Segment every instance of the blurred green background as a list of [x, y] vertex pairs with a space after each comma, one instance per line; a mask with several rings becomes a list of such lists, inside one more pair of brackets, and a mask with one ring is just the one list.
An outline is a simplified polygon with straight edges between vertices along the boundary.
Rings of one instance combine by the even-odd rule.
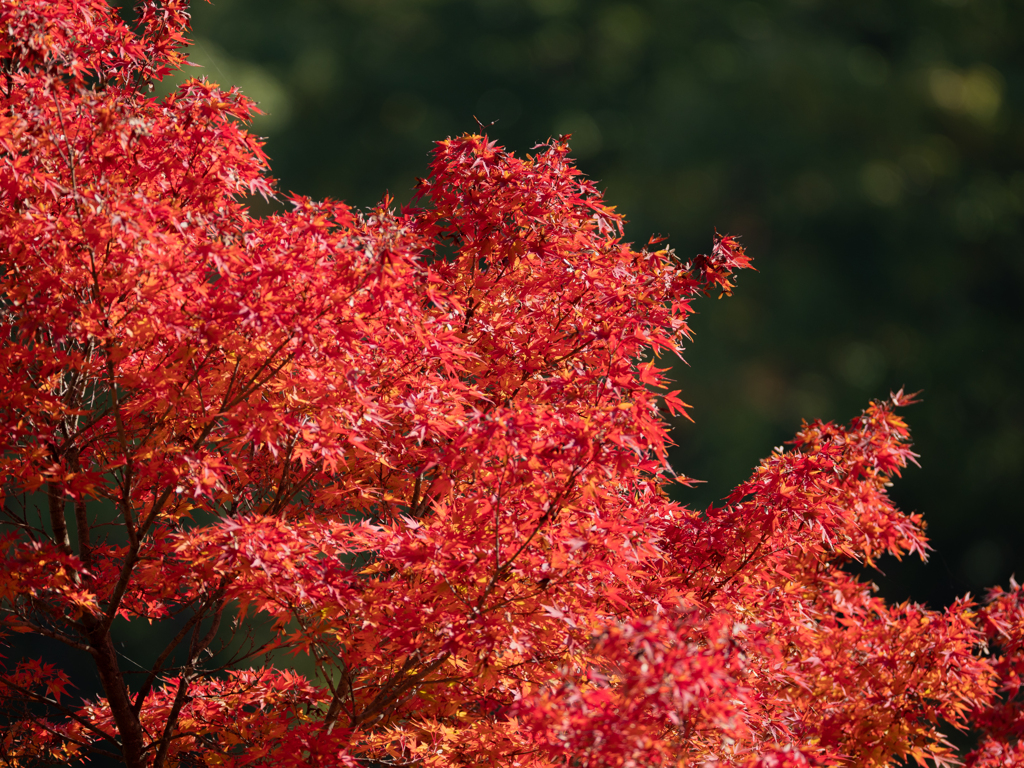
[[282, 189], [370, 206], [386, 191], [407, 202], [416, 177], [424, 175], [432, 141], [490, 124], [489, 134], [520, 154], [552, 135], [571, 132], [578, 163], [629, 219], [627, 237], [638, 243], [663, 232], [682, 257], [708, 249], [714, 229], [740, 235], [760, 272], [743, 274], [733, 300], [698, 302], [694, 341], [677, 375], [697, 423], [677, 425], [676, 467], [708, 482], [680, 497], [698, 507], [723, 497], [774, 446], [791, 437], [803, 418], [847, 420], [892, 389], [923, 390], [923, 403], [906, 410], [922, 460], [892, 490], [904, 510], [924, 512], [936, 553], [929, 565], [884, 563], [883, 593], [940, 604], [1024, 572], [1024, 403], [1024, 237], [1024, 4], [1011, 0], [778, 0], [773, 3], [724, 0], [292, 0], [218, 0], [195, 5], [193, 59], [213, 81], [240, 86], [269, 113], [255, 121]]

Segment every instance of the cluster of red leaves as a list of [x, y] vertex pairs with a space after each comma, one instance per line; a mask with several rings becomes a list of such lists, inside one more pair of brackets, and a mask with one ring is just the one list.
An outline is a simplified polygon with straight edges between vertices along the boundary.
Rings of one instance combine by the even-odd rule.
[[966, 762], [967, 768], [1013, 768], [1024, 764], [1024, 673], [1024, 591], [1012, 578], [1009, 592], [997, 587], [989, 593], [987, 605], [982, 609], [983, 624], [986, 636], [995, 655], [993, 667], [998, 680], [1000, 697], [986, 706], [981, 707], [972, 714], [973, 725], [981, 734], [978, 747], [968, 755]]
[[[0, 630], [59, 640], [95, 665], [103, 697], [72, 697], [66, 671], [42, 659], [7, 659], [0, 668], [0, 705], [10, 711], [0, 743], [7, 764], [62, 763], [111, 752], [130, 766], [205, 765], [727, 765], [769, 768], [827, 765], [949, 764], [955, 753], [940, 729], [979, 726], [988, 740], [969, 759], [977, 766], [1011, 765], [1021, 754], [1019, 685], [1024, 619], [1017, 586], [980, 610], [966, 599], [943, 611], [885, 603], [843, 565], [927, 551], [921, 519], [893, 508], [885, 488], [913, 456], [897, 408], [905, 396], [875, 403], [849, 426], [807, 424], [788, 449], [775, 451], [721, 506], [697, 512], [670, 501], [666, 416], [687, 409], [654, 362], [683, 349], [691, 300], [707, 291], [732, 292], [734, 271], [750, 264], [735, 239], [716, 236], [712, 253], [683, 263], [668, 249], [634, 249], [622, 240], [622, 219], [574, 167], [561, 140], [520, 159], [479, 135], [440, 142], [420, 191], [424, 208], [357, 212], [342, 204], [292, 197], [290, 213], [253, 218], [243, 196], [274, 193], [259, 142], [243, 129], [253, 107], [241, 94], [195, 79], [160, 101], [149, 96], [149, 83], [179, 64], [188, 18], [181, 0], [143, 1], [131, 29], [101, 0], [4, 0], [0, 5], [0, 281], [0, 407], [5, 536], [0, 540]], [[125, 623], [160, 646], [134, 678], [113, 642]]]

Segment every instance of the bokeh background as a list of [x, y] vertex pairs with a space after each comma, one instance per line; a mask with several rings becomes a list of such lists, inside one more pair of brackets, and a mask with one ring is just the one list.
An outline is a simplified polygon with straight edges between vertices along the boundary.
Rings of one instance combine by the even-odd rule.
[[939, 605], [1024, 572], [1024, 249], [1024, 4], [1013, 0], [637, 0], [219, 0], [194, 6], [193, 73], [244, 89], [268, 113], [255, 121], [283, 190], [370, 206], [388, 190], [400, 204], [410, 199], [415, 178], [425, 174], [431, 142], [485, 125], [492, 138], [521, 154], [554, 134], [569, 133], [580, 166], [629, 220], [627, 236], [639, 244], [662, 232], [683, 257], [709, 248], [713, 229], [740, 235], [760, 272], [742, 274], [734, 299], [698, 303], [694, 342], [677, 374], [696, 421], [677, 425], [676, 467], [707, 482], [680, 497], [698, 507], [720, 499], [805, 419], [849, 420], [869, 401], [894, 389], [922, 390], [923, 403], [906, 410], [921, 459], [892, 490], [902, 508], [924, 513], [935, 550], [929, 565], [885, 563], [877, 580], [887, 596]]

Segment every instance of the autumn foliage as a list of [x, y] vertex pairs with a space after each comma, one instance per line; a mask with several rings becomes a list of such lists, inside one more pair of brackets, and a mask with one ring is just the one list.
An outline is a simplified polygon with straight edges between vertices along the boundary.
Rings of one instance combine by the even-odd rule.
[[[732, 272], [750, 265], [736, 239], [716, 236], [711, 254], [682, 260], [653, 242], [639, 251], [622, 240], [622, 219], [575, 168], [561, 139], [520, 158], [478, 135], [439, 142], [414, 209], [356, 211], [341, 203], [289, 196], [287, 213], [255, 218], [244, 199], [277, 194], [258, 140], [244, 126], [254, 107], [242, 94], [193, 79], [162, 100], [150, 96], [152, 83], [179, 66], [189, 18], [183, 0], [140, 2], [129, 26], [101, 0], [1, 0], [0, 161], [2, 536], [0, 540], [0, 757], [5, 765], [70, 764], [108, 754], [129, 766], [657, 766], [882, 766], [955, 762], [952, 730], [972, 730], [980, 744], [965, 760], [976, 767], [1023, 765], [1024, 595], [1015, 584], [978, 605], [967, 597], [943, 611], [886, 603], [848, 565], [928, 552], [921, 519], [893, 507], [886, 488], [914, 456], [898, 408], [911, 400], [900, 393], [874, 403], [848, 426], [807, 423], [788, 447], [776, 450], [720, 506], [694, 511], [669, 499], [668, 486], [687, 481], [667, 464], [668, 420], [688, 409], [664, 377], [687, 337], [692, 299], [733, 290]], [[117, 638], [147, 636], [148, 657], [127, 659]], [[74, 665], [92, 668], [101, 695], [71, 685]], [[35, 653], [32, 637], [66, 651]]]

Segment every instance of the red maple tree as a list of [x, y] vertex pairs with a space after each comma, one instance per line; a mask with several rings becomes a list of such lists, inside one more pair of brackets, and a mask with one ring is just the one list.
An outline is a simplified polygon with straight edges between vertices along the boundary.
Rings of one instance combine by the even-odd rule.
[[[698, 512], [672, 501], [666, 418], [688, 408], [667, 385], [659, 359], [682, 350], [691, 300], [708, 291], [731, 292], [733, 271], [750, 265], [735, 239], [717, 236], [710, 254], [683, 261], [653, 242], [638, 251], [622, 239], [622, 219], [575, 168], [561, 139], [521, 159], [475, 134], [438, 143], [417, 209], [356, 211], [341, 203], [291, 196], [289, 213], [254, 218], [243, 199], [276, 194], [259, 141], [244, 129], [254, 105], [236, 91], [193, 79], [162, 100], [150, 96], [152, 83], [181, 65], [189, 15], [184, 0], [142, 1], [130, 26], [101, 0], [1, 0], [0, 184], [2, 527], [0, 538], [0, 755], [5, 765], [69, 764], [107, 754], [130, 766], [609, 765], [760, 766], [952, 764], [957, 754], [943, 731], [973, 728], [981, 739], [966, 761], [976, 768], [1024, 764], [1021, 674], [1024, 669], [1024, 595], [1015, 583], [980, 607], [967, 598], [940, 612], [914, 604], [888, 605], [843, 565], [927, 551], [922, 520], [893, 508], [885, 489], [913, 456], [897, 407], [910, 401], [900, 393], [873, 404], [849, 425], [807, 423], [787, 449], [776, 449], [722, 505]], [[94, 670], [103, 694], [95, 697], [70, 685], [74, 653]], [[153, 653], [141, 662], [119, 652], [122, 634], [146, 638]], [[62, 644], [70, 655], [31, 652], [31, 637]]]

